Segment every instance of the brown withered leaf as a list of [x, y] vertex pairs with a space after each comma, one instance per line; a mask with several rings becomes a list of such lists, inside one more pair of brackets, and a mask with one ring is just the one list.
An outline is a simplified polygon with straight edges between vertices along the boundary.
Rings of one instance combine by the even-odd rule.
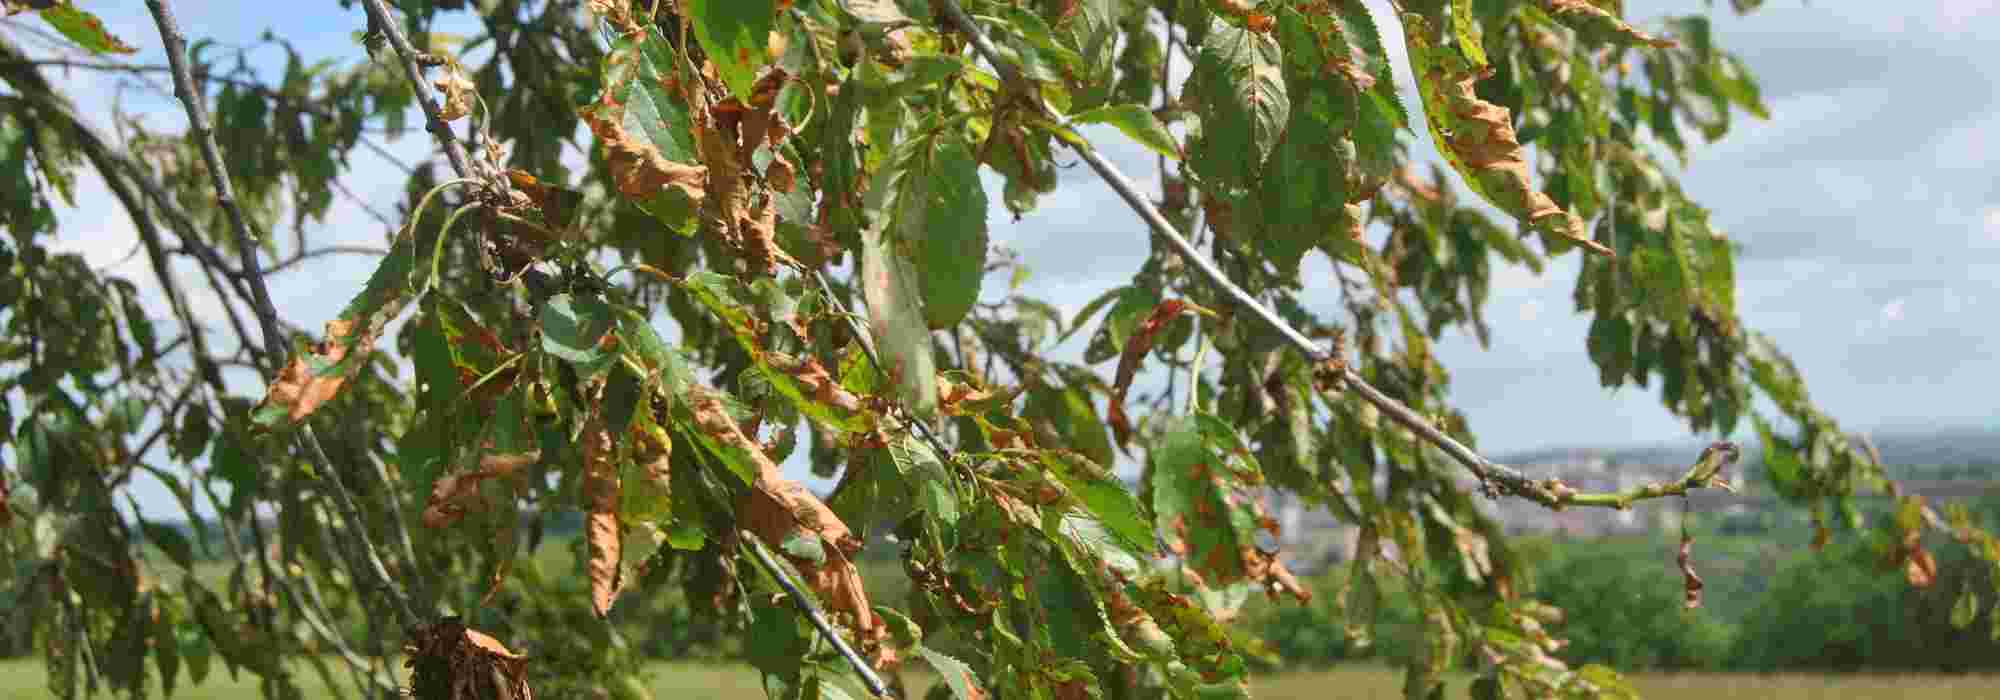
[[620, 484], [614, 443], [610, 432], [603, 427], [601, 417], [593, 417], [583, 434], [584, 473], [583, 494], [587, 506], [586, 535], [590, 553], [587, 569], [591, 585], [593, 610], [600, 617], [606, 616], [621, 584], [620, 573], [622, 534], [619, 519]]
[[1457, 119], [1456, 131], [1446, 141], [1450, 151], [1475, 173], [1481, 184], [1511, 210], [1534, 226], [1555, 229], [1578, 244], [1602, 255], [1614, 255], [1612, 250], [1592, 240], [1579, 216], [1559, 208], [1548, 195], [1534, 189], [1528, 164], [1506, 108], [1478, 98], [1474, 84], [1493, 73], [1489, 67], [1451, 82], [1446, 96]]
[[[346, 373], [335, 373], [328, 376], [317, 376], [305, 354], [294, 357], [268, 389], [263, 405], [289, 407], [288, 418], [295, 423], [307, 417], [336, 395], [348, 379]], [[345, 359], [352, 348], [371, 348], [375, 338], [365, 334], [356, 339], [356, 322], [344, 319], [334, 319], [325, 325], [326, 338], [313, 349], [312, 355], [329, 364], [336, 364]]]
[[759, 133], [746, 140], [760, 144], [765, 130], [763, 122], [747, 123], [746, 117], [762, 114], [767, 110], [750, 110], [732, 98], [709, 108], [708, 118], [694, 123], [697, 147], [708, 170], [708, 197], [703, 210], [721, 237], [724, 247], [748, 264], [755, 274], [773, 274], [779, 264], [799, 267], [776, 243], [776, 207], [768, 196], [762, 204], [753, 203], [756, 183], [747, 165], [750, 161], [740, 129], [753, 126]]
[[1690, 610], [1701, 606], [1704, 583], [1693, 568], [1691, 551], [1694, 540], [1690, 534], [1683, 532], [1677, 558], [1678, 564], [1684, 579], [1684, 607]]
[[1292, 596], [1301, 603], [1309, 603], [1313, 595], [1311, 590], [1300, 582], [1295, 575], [1275, 554], [1266, 552], [1253, 546], [1243, 548], [1241, 554], [1246, 570], [1247, 578], [1265, 583], [1268, 597], [1275, 601], [1281, 594]]
[[537, 451], [518, 454], [495, 454], [482, 456], [474, 469], [449, 475], [437, 480], [421, 517], [426, 527], [437, 528], [447, 527], [459, 521], [480, 499], [479, 487], [485, 480], [509, 477], [520, 469], [538, 462], [541, 454]]
[[1586, 0], [1543, 0], [1542, 6], [1555, 19], [1578, 28], [1609, 33], [1627, 43], [1642, 43], [1658, 48], [1672, 48], [1679, 45], [1672, 39], [1653, 37], [1633, 27], [1614, 14]]
[[12, 514], [10, 506], [10, 492], [5, 474], [0, 474], [0, 529], [11, 525]]
[[1613, 251], [1591, 239], [1581, 218], [1560, 208], [1546, 193], [1536, 190], [1508, 109], [1480, 98], [1474, 86], [1494, 72], [1489, 65], [1462, 72], [1447, 73], [1436, 55], [1444, 51], [1431, 45], [1429, 25], [1419, 15], [1405, 14], [1405, 34], [1410, 43], [1413, 62], [1427, 66], [1419, 82], [1434, 141], [1474, 190], [1503, 210], [1528, 222], [1547, 236], [1558, 236], [1601, 255], [1614, 256]]
[[1937, 564], [1935, 559], [1922, 544], [1921, 539], [1922, 535], [1921, 528], [1914, 528], [1904, 532], [1899, 551], [1906, 580], [1914, 588], [1928, 588], [1937, 581]]
[[1157, 334], [1171, 321], [1182, 313], [1190, 311], [1213, 317], [1212, 311], [1181, 299], [1169, 299], [1158, 304], [1147, 319], [1136, 329], [1127, 341], [1121, 354], [1108, 412], [1108, 420], [1114, 432], [1116, 443], [1122, 451], [1130, 443], [1132, 427], [1123, 407], [1125, 396], [1146, 353], [1151, 350]]
[[777, 545], [799, 537], [818, 537], [824, 557], [819, 561], [792, 556], [787, 550], [784, 554], [828, 604], [829, 609], [852, 620], [852, 628], [864, 648], [873, 654], [876, 668], [890, 670], [898, 660], [881, 642], [889, 637], [887, 623], [874, 615], [853, 557], [864, 544], [831, 509], [802, 484], [784, 477], [781, 469], [729, 415], [712, 390], [696, 386], [687, 393], [696, 428], [725, 445], [746, 454], [757, 470], [750, 490], [738, 499], [737, 513], [744, 526], [765, 542]]
[[473, 108], [476, 91], [475, 85], [455, 62], [449, 62], [443, 75], [432, 83], [444, 98], [440, 105], [440, 117], [447, 122], [457, 120], [470, 114]]
[[404, 645], [405, 667], [411, 671], [408, 695], [419, 700], [533, 700], [533, 693], [527, 682], [527, 657], [510, 650], [499, 640], [463, 624], [462, 619], [454, 616], [429, 624], [420, 624], [407, 631]]
[[670, 159], [644, 136], [631, 134], [623, 126], [624, 108], [614, 100], [614, 91], [606, 90], [598, 109], [584, 109], [578, 111], [594, 134], [605, 146], [607, 162], [613, 181], [622, 194], [641, 201], [649, 199], [669, 187], [679, 188], [697, 204], [704, 199], [708, 170], [705, 166], [678, 162]]

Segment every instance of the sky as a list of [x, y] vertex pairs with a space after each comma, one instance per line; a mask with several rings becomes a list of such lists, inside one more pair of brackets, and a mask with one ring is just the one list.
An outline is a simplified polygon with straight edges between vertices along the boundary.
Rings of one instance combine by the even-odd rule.
[[[1679, 176], [1689, 195], [1712, 211], [1712, 221], [1744, 247], [1737, 264], [1739, 312], [1746, 324], [1772, 335], [1797, 363], [1820, 407], [1853, 430], [1910, 431], [1949, 426], [1997, 427], [2000, 413], [1986, 389], [2000, 384], [2000, 235], [2000, 42], [2000, 10], [1965, 0], [1918, 3], [1808, 3], [1775, 1], [1751, 16], [1738, 18], [1721, 3], [1711, 12], [1717, 43], [1741, 55], [1761, 81], [1772, 119], [1760, 122], [1738, 113], [1731, 135], [1716, 143], [1696, 146]], [[1487, 309], [1494, 333], [1490, 349], [1451, 333], [1437, 347], [1483, 452], [1500, 453], [1550, 446], [1684, 443], [1698, 438], [1659, 405], [1655, 388], [1603, 389], [1584, 349], [1588, 317], [1576, 314], [1570, 297], [1578, 266], [1574, 252], [1536, 274], [1514, 267], [1498, 273]], [[1034, 272], [1022, 293], [1052, 302], [1068, 314], [1130, 276], [1144, 260], [1147, 231], [1137, 217], [1081, 164], [1063, 171], [1060, 189], [1018, 222], [999, 204], [999, 180], [987, 177], [992, 238], [1019, 251]], [[173, 3], [188, 35], [248, 46], [268, 27], [292, 39], [306, 59], [366, 60], [351, 34], [365, 27], [363, 12], [330, 2], [296, 3], [275, 17], [264, 4], [219, 1]], [[136, 237], [103, 188], [86, 177], [73, 210], [63, 213], [55, 248], [83, 252], [93, 264], [142, 281], [151, 278], [142, 258], [125, 259]], [[303, 327], [316, 329], [335, 314], [372, 271], [372, 259], [341, 256], [316, 259], [270, 282], [275, 303]], [[152, 22], [142, 3], [85, 2], [120, 36], [141, 49], [137, 62], [165, 63]], [[357, 149], [346, 184], [364, 199], [390, 203], [401, 197], [402, 175], [381, 159]], [[386, 229], [351, 204], [337, 203], [333, 216], [308, 232], [317, 242], [382, 244]], [[59, 79], [106, 130], [118, 80], [72, 70]], [[1151, 155], [1107, 132], [1092, 131], [1108, 156], [1146, 189], [1158, 191]], [[178, 102], [127, 91], [120, 104], [156, 130], [185, 128]], [[1657, 28], [1664, 13], [1704, 12], [1705, 2], [1627, 2], [1636, 25]], [[1322, 258], [1307, 262], [1308, 301], [1324, 311], [1334, 308], [1329, 268]], [[419, 130], [388, 146], [408, 162], [430, 157], [431, 145]], [[1397, 76], [1408, 104], [1417, 108], [1406, 59], [1397, 50]], [[253, 53], [253, 64], [276, 69], [284, 54], [268, 47]], [[169, 504], [163, 489], [140, 483], [141, 503]], [[1419, 158], [1437, 158], [1426, 134], [1408, 136]], [[196, 312], [216, 314], [215, 301], [194, 284]], [[262, 394], [254, 375], [235, 378], [246, 394]], [[1004, 295], [1004, 280], [988, 279], [987, 300]], [[1085, 332], [1056, 353], [1077, 358]], [[1401, 47], [1396, 23], [1384, 21], [1390, 46]], [[1732, 439], [1754, 441], [1745, 424]], [[1386, 16], [1386, 3], [1370, 1], [1378, 16]]]

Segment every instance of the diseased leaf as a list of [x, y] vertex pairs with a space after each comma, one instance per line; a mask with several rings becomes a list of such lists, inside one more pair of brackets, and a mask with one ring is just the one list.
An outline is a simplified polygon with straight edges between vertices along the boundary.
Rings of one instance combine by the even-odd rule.
[[1653, 37], [1629, 25], [1613, 13], [1586, 0], [1542, 0], [1541, 5], [1552, 17], [1575, 28], [1587, 36], [1607, 37], [1621, 44], [1643, 43], [1656, 48], [1673, 48], [1679, 45], [1673, 39]]
[[619, 505], [621, 479], [616, 463], [617, 456], [612, 434], [598, 422], [586, 428], [583, 437], [583, 495], [587, 509], [585, 533], [590, 556], [587, 566], [593, 610], [600, 618], [607, 616], [614, 599], [622, 586], [621, 567], [623, 533], [620, 522]]
[[337, 319], [325, 323], [325, 339], [307, 352], [297, 354], [269, 387], [266, 395], [254, 414], [256, 424], [267, 427], [283, 422], [297, 423], [334, 398], [345, 384], [364, 367], [373, 345], [385, 326], [400, 313], [407, 301], [408, 281], [415, 265], [416, 249], [424, 242], [401, 241], [381, 261], [361, 292], [353, 298]]
[[38, 11], [39, 16], [62, 35], [95, 54], [133, 54], [138, 52], [137, 48], [126, 43], [106, 29], [102, 20], [90, 12], [77, 8], [71, 0], [62, 0]]
[[1263, 485], [1258, 468], [1234, 427], [1213, 416], [1199, 413], [1170, 419], [1163, 427], [1163, 436], [1149, 454], [1152, 505], [1158, 528], [1170, 551], [1177, 555], [1210, 586], [1224, 586], [1246, 580], [1267, 584], [1275, 592], [1287, 592], [1304, 601], [1312, 596], [1273, 553], [1263, 551], [1256, 542], [1259, 531], [1269, 531], [1275, 536], [1276, 524], [1263, 510], [1263, 499], [1253, 490]]
[[1123, 408], [1125, 395], [1145, 354], [1151, 349], [1155, 336], [1167, 323], [1185, 312], [1190, 311], [1212, 317], [1213, 313], [1202, 307], [1179, 299], [1164, 301], [1156, 307], [1126, 342], [1122, 352], [1111, 397], [1108, 404], [1108, 418], [1118, 446], [1122, 449], [1129, 444], [1132, 428]]
[[715, 63], [723, 81], [734, 95], [746, 102], [750, 101], [759, 68], [772, 60], [766, 48], [770, 43], [777, 7], [771, 0], [687, 0], [686, 15], [709, 59]]
[[1702, 602], [1702, 593], [1704, 583], [1692, 566], [1692, 557], [1691, 553], [1694, 542], [1692, 535], [1683, 530], [1677, 556], [1677, 562], [1684, 579], [1684, 608], [1689, 609], [1699, 608]]
[[618, 190], [636, 205], [681, 234], [693, 233], [694, 215], [707, 193], [708, 168], [701, 161], [671, 43], [652, 28], [642, 41], [620, 37], [605, 60], [601, 90], [596, 102], [578, 109], [578, 114], [603, 146], [609, 173]]
[[422, 514], [422, 520], [427, 527], [436, 528], [448, 527], [457, 522], [470, 512], [487, 507], [480, 486], [490, 480], [512, 478], [518, 471], [541, 461], [538, 451], [515, 454], [491, 454], [480, 457], [476, 468], [439, 478], [434, 484], [425, 509]]
[[1181, 156], [1176, 139], [1150, 110], [1135, 104], [1104, 105], [1072, 116], [1072, 122], [1076, 124], [1110, 124], [1136, 142], [1168, 158], [1179, 160]]
[[1490, 203], [1530, 224], [1552, 246], [1562, 242], [1581, 245], [1601, 255], [1615, 256], [1612, 250], [1592, 240], [1578, 215], [1559, 208], [1549, 196], [1536, 190], [1507, 108], [1479, 98], [1474, 85], [1493, 72], [1438, 44], [1439, 37], [1431, 19], [1422, 14], [1407, 12], [1402, 15], [1406, 41], [1434, 142], [1468, 186]]
[[783, 544], [797, 537], [818, 537], [825, 559], [822, 563], [788, 557], [832, 611], [849, 616], [856, 635], [881, 653], [889, 652], [875, 644], [889, 635], [883, 621], [873, 613], [853, 558], [863, 543], [830, 508], [802, 484], [784, 477], [781, 468], [743, 431], [712, 389], [693, 385], [684, 398], [691, 417], [691, 428], [704, 438], [702, 445], [726, 461], [742, 461], [750, 466], [750, 487], [736, 502], [736, 513], [740, 524], [767, 543]]

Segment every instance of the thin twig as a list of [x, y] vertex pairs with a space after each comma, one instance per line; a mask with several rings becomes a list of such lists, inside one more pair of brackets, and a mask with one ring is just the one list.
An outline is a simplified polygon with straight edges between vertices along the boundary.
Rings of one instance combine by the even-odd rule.
[[[1356, 369], [1340, 361], [1339, 356], [1322, 349], [1233, 281], [1184, 237], [1117, 167], [1101, 156], [1088, 141], [1080, 137], [1063, 140], [1162, 237], [1181, 253], [1182, 257], [1241, 308], [1247, 310], [1307, 357], [1314, 367], [1337, 367], [1342, 383], [1385, 414], [1461, 463], [1485, 484], [1492, 484], [1498, 489], [1552, 507], [1579, 505], [1614, 507], [1631, 502], [1624, 494], [1578, 494], [1556, 479], [1537, 481], [1510, 467], [1493, 462], [1441, 431], [1428, 419], [1369, 384]], [[995, 67], [1005, 85], [1046, 115], [1057, 118], [1038, 97], [1039, 92], [1027, 89], [1018, 68], [1006, 60], [985, 34], [955, 0], [934, 0], [933, 6], [968, 39], [976, 51]]]
[[498, 178], [477, 165], [467, 154], [456, 138], [449, 124], [442, 117], [442, 111], [435, 97], [427, 90], [422, 70], [417, 61], [418, 52], [412, 45], [382, 0], [363, 0], [362, 4], [372, 23], [383, 32], [399, 59], [402, 69], [426, 115], [427, 127], [444, 150], [455, 172], [461, 177], [478, 176], [497, 186]]
[[[173, 72], [176, 89], [187, 111], [191, 132], [200, 146], [221, 205], [231, 221], [242, 260], [242, 272], [254, 294], [253, 306], [265, 337], [270, 376], [274, 377], [289, 359], [256, 255], [249, 226], [236, 202], [228, 174], [208, 123], [204, 101], [195, 90], [186, 63], [186, 42], [165, 0], [146, 0], [158, 26]], [[332, 463], [321, 446], [311, 425], [301, 425], [298, 440], [314, 464], [321, 465], [349, 525], [353, 529], [365, 563], [406, 624], [414, 624], [418, 620], [407, 594], [386, 569], [367, 530], [365, 520], [340, 476], [338, 466]], [[404, 529], [398, 513], [392, 520], [399, 532]]]
[[778, 582], [801, 613], [805, 614], [821, 635], [839, 651], [862, 678], [872, 695], [879, 698], [894, 698], [887, 685], [862, 656], [835, 631], [824, 615], [786, 574], [755, 535], [744, 530], [741, 535], [758, 564]]

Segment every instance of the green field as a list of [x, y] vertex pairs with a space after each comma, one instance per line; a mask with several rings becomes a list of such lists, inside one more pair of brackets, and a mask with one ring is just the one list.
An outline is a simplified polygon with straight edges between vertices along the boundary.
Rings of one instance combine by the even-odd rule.
[[[1638, 674], [1633, 677], [1644, 697], [1664, 700], [1804, 700], [1809, 698], [1937, 700], [1989, 696], [2000, 686], [2000, 677], [1973, 675], [1766, 674]], [[1254, 689], [1259, 698], [1328, 700], [1336, 697], [1367, 700], [1400, 698], [1401, 673], [1384, 667], [1358, 666], [1349, 669], [1289, 674], [1257, 679]], [[711, 698], [717, 700], [753, 700], [765, 697], [754, 672], [747, 668], [661, 663], [651, 669], [651, 686], [656, 698]], [[0, 700], [28, 700], [48, 697], [39, 658], [0, 662]], [[219, 666], [206, 685], [179, 688], [174, 697], [195, 700], [253, 700], [260, 696], [249, 675], [233, 682]], [[315, 676], [302, 670], [301, 681], [310, 699], [328, 697]], [[917, 697], [929, 686], [930, 677], [911, 673], [906, 679]], [[1463, 697], [1464, 680], [1453, 683], [1448, 697]]]

